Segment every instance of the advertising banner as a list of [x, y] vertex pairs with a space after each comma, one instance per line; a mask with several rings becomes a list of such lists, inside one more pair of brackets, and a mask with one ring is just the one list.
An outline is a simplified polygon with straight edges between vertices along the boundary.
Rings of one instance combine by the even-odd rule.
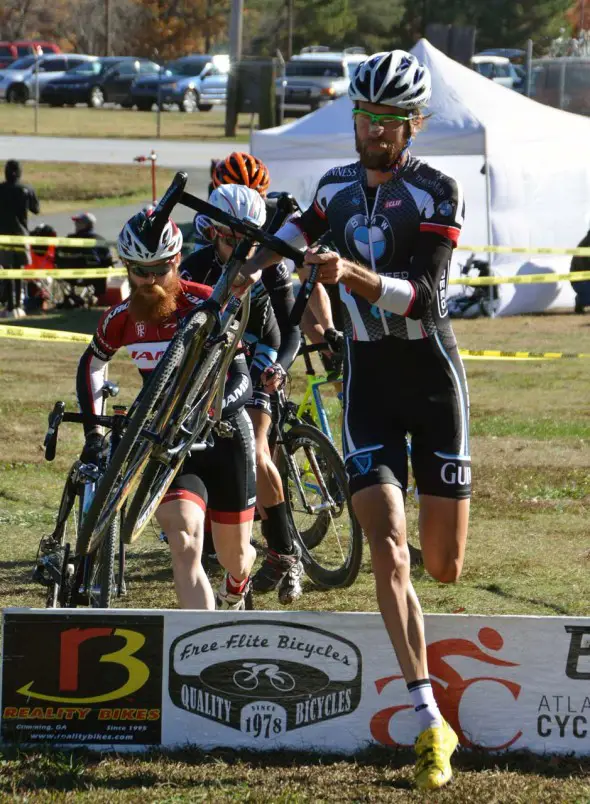
[[163, 616], [151, 613], [131, 614], [118, 612], [8, 611], [3, 620], [2, 716], [1, 735], [5, 742], [89, 744], [161, 745]]
[[[140, 745], [253, 748], [258, 750], [309, 749], [351, 754], [370, 745], [411, 746], [417, 735], [417, 723], [404, 682], [381, 619], [377, 614], [298, 612], [97, 611], [71, 614], [8, 610], [4, 618], [2, 736], [5, 741]], [[541, 753], [590, 754], [590, 618], [504, 616], [426, 615], [429, 670], [434, 692], [443, 715], [457, 732], [463, 747], [494, 751], [526, 749]]]

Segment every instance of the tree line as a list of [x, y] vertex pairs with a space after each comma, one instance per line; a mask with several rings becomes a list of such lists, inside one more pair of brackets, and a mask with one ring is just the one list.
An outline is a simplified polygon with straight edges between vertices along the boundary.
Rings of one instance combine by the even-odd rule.
[[[524, 47], [527, 39], [533, 39], [536, 55], [542, 55], [565, 28], [566, 34], [577, 32], [580, 22], [580, 0], [444, 0], [311, 0], [244, 0], [244, 56], [273, 55], [278, 50], [285, 54], [291, 44], [294, 52], [309, 44], [325, 44], [335, 49], [354, 45], [366, 47], [367, 52], [410, 47], [422, 36], [429, 24], [435, 23], [476, 26], [476, 50], [491, 47]], [[37, 37], [59, 42], [64, 50], [98, 54], [134, 55], [165, 59], [193, 52], [227, 51], [230, 0], [55, 0], [50, 4], [43, 0], [2, 0], [0, 7], [0, 39], [25, 39]], [[289, 18], [292, 22], [292, 41], [288, 42]], [[587, 21], [590, 28], [590, 1]]]

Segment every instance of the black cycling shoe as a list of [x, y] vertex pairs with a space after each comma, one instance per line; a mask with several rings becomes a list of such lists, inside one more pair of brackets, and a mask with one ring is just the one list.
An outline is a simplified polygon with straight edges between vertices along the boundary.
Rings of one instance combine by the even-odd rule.
[[267, 593], [276, 589], [294, 566], [299, 563], [301, 556], [300, 549], [294, 543], [294, 550], [293, 554], [279, 554], [272, 550], [268, 550], [265, 560], [257, 572], [252, 579], [252, 585], [255, 592]]

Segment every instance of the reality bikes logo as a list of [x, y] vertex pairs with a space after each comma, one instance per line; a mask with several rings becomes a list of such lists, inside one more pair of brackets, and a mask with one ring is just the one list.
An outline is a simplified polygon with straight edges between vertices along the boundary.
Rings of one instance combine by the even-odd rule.
[[169, 694], [176, 707], [260, 739], [273, 738], [289, 731], [347, 715], [354, 711], [360, 703], [362, 664], [360, 651], [352, 642], [332, 633], [305, 625], [260, 620], [241, 621], [220, 625], [207, 626], [183, 635], [174, 641], [170, 649]]
[[83, 743], [113, 743], [158, 744], [161, 739], [163, 619], [160, 615], [110, 614], [102, 619], [88, 614], [50, 615], [11, 613], [4, 616], [4, 658], [2, 670], [2, 738], [11, 741], [33, 741]]

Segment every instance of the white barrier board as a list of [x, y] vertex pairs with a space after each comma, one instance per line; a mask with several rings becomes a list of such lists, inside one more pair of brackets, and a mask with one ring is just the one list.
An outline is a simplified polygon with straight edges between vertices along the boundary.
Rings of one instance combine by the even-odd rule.
[[[410, 745], [416, 737], [416, 719], [379, 614], [307, 612], [210, 612], [123, 610], [66, 611], [7, 609], [4, 613], [2, 684], [2, 740], [8, 742], [130, 747], [148, 745], [174, 746], [190, 743], [203, 748], [308, 749], [352, 754], [371, 744]], [[504, 616], [426, 615], [430, 675], [439, 706], [466, 746], [488, 750], [527, 749], [537, 752], [590, 754], [590, 618]]]

